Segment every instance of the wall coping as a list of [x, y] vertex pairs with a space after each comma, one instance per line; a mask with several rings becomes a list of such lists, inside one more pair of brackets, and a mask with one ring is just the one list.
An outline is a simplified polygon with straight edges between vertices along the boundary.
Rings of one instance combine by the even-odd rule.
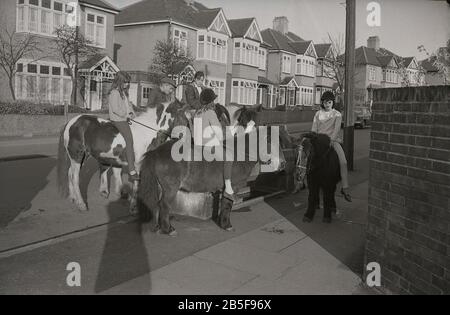
[[390, 88], [384, 88], [374, 89], [373, 96], [374, 102], [441, 102], [445, 102], [450, 101], [450, 85], [441, 85], [437, 86], [428, 86], [412, 87]]

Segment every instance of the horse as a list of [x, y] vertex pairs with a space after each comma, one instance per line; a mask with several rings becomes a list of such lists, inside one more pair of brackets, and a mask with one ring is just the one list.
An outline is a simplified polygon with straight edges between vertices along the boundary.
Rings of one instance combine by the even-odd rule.
[[[176, 197], [179, 192], [216, 193], [223, 189], [223, 161], [217, 160], [207, 161], [203, 158], [200, 162], [193, 160], [191, 154], [189, 159], [176, 162], [172, 155], [175, 145], [180, 144], [175, 139], [163, 144], [156, 149], [148, 152], [144, 155], [141, 171], [141, 181], [137, 193], [137, 206], [140, 219], [149, 225], [151, 231], [175, 236], [177, 233], [170, 223], [169, 216], [170, 210], [175, 204]], [[260, 152], [260, 145], [272, 146], [271, 132], [265, 136], [259, 129], [252, 130], [248, 133], [239, 133], [234, 142], [234, 156], [232, 174], [232, 187], [235, 192], [245, 185], [256, 163], [273, 165], [275, 172], [283, 169], [285, 165], [285, 160], [277, 142], [278, 153], [271, 151], [270, 158], [264, 161], [256, 152]], [[230, 215], [233, 201], [222, 197], [221, 211], [213, 220], [224, 230], [232, 230]], [[250, 121], [255, 121], [256, 112], [249, 110], [244, 107], [235, 112], [234, 117], [240, 126], [247, 126]], [[257, 148], [251, 148], [249, 144], [251, 136], [259, 141], [254, 141], [259, 144]], [[239, 140], [245, 140], [245, 150], [237, 152]], [[191, 139], [188, 138], [189, 148], [193, 149]], [[240, 154], [241, 159], [237, 158]], [[194, 150], [190, 150], [192, 154]]]
[[[80, 211], [87, 211], [88, 207], [82, 198], [79, 186], [79, 177], [80, 169], [88, 157], [92, 156], [98, 161], [100, 168], [100, 194], [105, 198], [109, 197], [108, 170], [112, 168], [112, 175], [115, 184], [114, 189], [115, 193], [123, 196], [121, 172], [123, 167], [128, 165], [125, 153], [125, 140], [111, 121], [91, 115], [78, 115], [67, 122], [63, 127], [60, 133], [58, 149], [58, 160], [57, 164], [58, 184], [63, 197], [69, 196], [70, 200], [74, 203]], [[144, 111], [137, 114], [130, 125], [133, 137], [136, 165], [136, 169], [139, 173], [142, 158], [145, 152], [154, 149], [167, 140], [173, 125], [180, 124], [175, 121], [178, 117], [183, 122], [183, 117], [179, 112], [182, 105], [176, 98], [172, 101], [165, 102], [153, 108], [148, 108]], [[137, 191], [135, 182], [132, 190]], [[130, 207], [130, 212], [134, 208]]]
[[331, 141], [328, 135], [311, 132], [302, 136], [301, 144], [302, 148], [300, 155], [300, 172], [299, 177], [303, 179], [306, 175], [309, 193], [308, 196], [308, 207], [303, 219], [304, 222], [312, 222], [315, 212], [319, 204], [320, 189], [323, 191], [323, 201], [324, 211], [323, 222], [331, 223], [331, 213], [336, 211], [335, 193], [337, 184], [340, 180], [340, 169], [338, 156], [335, 151], [331, 146]]

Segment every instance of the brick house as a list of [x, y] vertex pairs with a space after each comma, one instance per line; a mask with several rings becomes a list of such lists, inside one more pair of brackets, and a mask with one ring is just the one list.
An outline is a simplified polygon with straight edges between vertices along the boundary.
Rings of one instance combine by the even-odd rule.
[[263, 38], [270, 46], [268, 53], [268, 71], [267, 78], [275, 84], [275, 93], [277, 96], [277, 105], [296, 106], [300, 105], [307, 106], [315, 105], [316, 65], [318, 56], [317, 55], [314, 43], [311, 41], [306, 41], [294, 33], [288, 31], [288, 19], [284, 17], [275, 17], [273, 24], [273, 29], [266, 29], [261, 32]]
[[[58, 104], [70, 102], [72, 84], [64, 64], [60, 62], [53, 52], [54, 30], [67, 23], [79, 11], [80, 33], [90, 40], [97, 49], [98, 54], [90, 60], [80, 60], [80, 74], [82, 79], [79, 93], [82, 106], [92, 109], [98, 109], [101, 105], [104, 94], [106, 90], [104, 83], [112, 78], [118, 69], [110, 57], [113, 53], [114, 33], [113, 28], [115, 17], [119, 10], [100, 0], [79, 0], [79, 9], [72, 6], [73, 1], [65, 0], [1, 0], [0, 5], [0, 27], [3, 31], [16, 32], [16, 36], [22, 36], [22, 34], [30, 34], [36, 37], [43, 51], [39, 56], [33, 56], [39, 61], [32, 61], [28, 55], [18, 62], [15, 83], [16, 99]], [[12, 99], [5, 74], [0, 70], [0, 99], [5, 100]]]
[[[155, 86], [149, 68], [152, 62], [154, 48], [157, 41], [163, 41], [172, 40], [181, 47], [188, 50], [195, 60], [193, 65], [188, 67], [174, 79], [180, 83], [191, 80], [194, 72], [200, 70], [205, 72], [206, 78], [206, 85], [212, 88], [218, 96], [217, 101], [222, 104], [229, 103], [231, 98], [232, 60], [232, 50], [228, 48], [232, 41], [232, 34], [223, 11], [219, 8], [209, 9], [199, 3], [188, 0], [144, 0], [124, 8], [117, 17], [115, 28], [116, 43], [121, 46], [117, 53], [118, 65], [126, 71], [130, 72], [133, 78], [130, 95], [131, 101], [137, 105], [146, 106], [149, 90]], [[176, 94], [180, 100], [183, 96], [183, 87], [179, 86]], [[255, 83], [256, 78], [251, 77]]]

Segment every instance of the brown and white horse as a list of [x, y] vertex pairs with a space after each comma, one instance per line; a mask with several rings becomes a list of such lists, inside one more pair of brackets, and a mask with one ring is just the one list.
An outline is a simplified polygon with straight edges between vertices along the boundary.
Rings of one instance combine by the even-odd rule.
[[[114, 192], [121, 195], [122, 181], [121, 175], [122, 167], [127, 165], [125, 150], [126, 145], [124, 139], [112, 122], [92, 115], [80, 115], [71, 119], [61, 130], [59, 143], [57, 168], [59, 188], [63, 197], [69, 197], [76, 205], [80, 211], [87, 211], [87, 205], [83, 199], [80, 191], [79, 182], [80, 169], [88, 157], [92, 156], [100, 163], [100, 194], [105, 198], [109, 197], [108, 170], [112, 168], [112, 173], [114, 181]], [[173, 102], [166, 102], [154, 108], [149, 108], [136, 117], [130, 126], [133, 136], [136, 166], [139, 173], [140, 165], [144, 153], [157, 147], [168, 138], [173, 127], [175, 118], [183, 115], [180, 110], [182, 104], [175, 99]], [[133, 188], [134, 192], [137, 188], [135, 182]]]

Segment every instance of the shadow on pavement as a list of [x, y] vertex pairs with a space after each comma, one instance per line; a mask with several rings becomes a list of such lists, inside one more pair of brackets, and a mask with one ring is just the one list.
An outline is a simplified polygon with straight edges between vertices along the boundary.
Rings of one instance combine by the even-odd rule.
[[[368, 167], [368, 159], [362, 159], [355, 162], [355, 171], [349, 173], [350, 179], [350, 191], [353, 197], [353, 203], [348, 203], [336, 193], [336, 199], [337, 207], [344, 216], [338, 219], [334, 217], [332, 224], [322, 223], [323, 209], [317, 211], [313, 222], [309, 223], [302, 222], [303, 215], [306, 211], [308, 190], [305, 190], [295, 195], [289, 194], [265, 201], [280, 214], [293, 224], [300, 230], [358, 275], [362, 275], [364, 262], [365, 235], [367, 219], [367, 193]], [[340, 189], [340, 182], [337, 187]]]
[[[48, 175], [56, 165], [56, 159], [48, 157], [34, 156], [25, 158], [0, 162], [0, 213], [0, 228], [4, 228], [11, 222], [21, 213], [30, 209], [32, 205], [32, 201], [40, 191], [44, 189], [49, 182]], [[30, 159], [34, 160], [30, 164]]]
[[[146, 246], [144, 241], [142, 225], [138, 223], [136, 224], [127, 224], [126, 229], [132, 229], [128, 233], [124, 233], [124, 226], [116, 226], [108, 229], [95, 285], [95, 292], [99, 293], [135, 278], [143, 276], [149, 279], [141, 279], [141, 284], [138, 291], [147, 295], [151, 288], [150, 273], [150, 269]], [[128, 202], [125, 200], [117, 200], [109, 203], [107, 212], [110, 218], [116, 218], [123, 210], [124, 206], [128, 207]]]

